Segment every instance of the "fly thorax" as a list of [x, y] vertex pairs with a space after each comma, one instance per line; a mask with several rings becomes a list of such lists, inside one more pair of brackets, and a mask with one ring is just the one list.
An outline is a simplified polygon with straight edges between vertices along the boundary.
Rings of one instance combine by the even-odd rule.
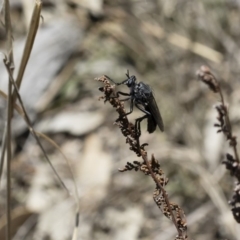
[[134, 91], [134, 95], [136, 99], [139, 103], [144, 104], [145, 100], [146, 102], [146, 97], [144, 91], [144, 89], [142, 83], [139, 83], [135, 85]]

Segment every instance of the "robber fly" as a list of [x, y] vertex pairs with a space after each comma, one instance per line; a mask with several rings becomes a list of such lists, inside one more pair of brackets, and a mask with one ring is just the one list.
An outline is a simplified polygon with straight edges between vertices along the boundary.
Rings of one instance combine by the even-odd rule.
[[141, 131], [140, 126], [141, 121], [147, 118], [148, 122], [147, 127], [147, 132], [152, 133], [156, 130], [156, 126], [158, 126], [161, 131], [164, 131], [164, 127], [162, 118], [158, 107], [151, 89], [148, 85], [142, 82], [138, 83], [136, 78], [134, 75], [130, 76], [128, 70], [126, 74], [127, 78], [127, 79], [120, 83], [115, 83], [110, 77], [109, 79], [114, 83], [117, 85], [126, 85], [129, 87], [130, 91], [129, 93], [125, 93], [120, 91], [117, 92], [117, 96], [120, 95], [127, 96], [127, 98], [123, 99], [121, 99], [121, 101], [125, 101], [130, 100], [130, 111], [128, 112], [124, 115], [122, 117], [126, 116], [132, 113], [133, 111], [133, 107], [134, 105], [146, 115], [136, 119], [136, 127], [140, 136], [141, 135]]

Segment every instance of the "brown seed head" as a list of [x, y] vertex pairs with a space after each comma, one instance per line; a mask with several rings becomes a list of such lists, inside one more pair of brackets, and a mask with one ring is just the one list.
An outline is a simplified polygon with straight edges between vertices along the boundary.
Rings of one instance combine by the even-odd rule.
[[199, 79], [200, 80], [209, 86], [209, 87], [213, 92], [218, 93], [219, 91], [219, 86], [218, 82], [215, 77], [211, 72], [209, 68], [206, 66], [201, 66], [199, 70], [196, 72], [198, 73], [196, 73]]

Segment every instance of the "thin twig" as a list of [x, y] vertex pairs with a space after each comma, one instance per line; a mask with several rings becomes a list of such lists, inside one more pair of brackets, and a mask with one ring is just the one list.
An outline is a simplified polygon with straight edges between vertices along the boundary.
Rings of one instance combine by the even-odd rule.
[[239, 157], [237, 149], [237, 138], [233, 135], [231, 122], [230, 121], [228, 108], [225, 103], [224, 98], [220, 84], [209, 68], [205, 66], [201, 66], [201, 68], [197, 71], [197, 75], [200, 80], [209, 86], [212, 91], [219, 94], [221, 104], [215, 107], [218, 113], [217, 121], [219, 122], [213, 125], [218, 128], [217, 132], [219, 133], [221, 132], [225, 135], [227, 140], [234, 153], [234, 156], [229, 153], [226, 154], [226, 158], [222, 162], [230, 173], [230, 175], [235, 177], [238, 180], [235, 182], [235, 186], [232, 198], [229, 202], [232, 208], [231, 209], [234, 217], [237, 222], [240, 223], [240, 206], [239, 208], [240, 200], [240, 164]]
[[[227, 128], [229, 132], [230, 136], [233, 136], [232, 129], [232, 127], [229, 116], [229, 112], [227, 106], [225, 105], [224, 98], [222, 91], [221, 86], [219, 86], [219, 93], [223, 107], [224, 105], [226, 109], [226, 114], [225, 116]], [[237, 146], [235, 145], [231, 146], [233, 147], [234, 155], [235, 155], [235, 159], [238, 163], [240, 162], [238, 153], [237, 148]]]
[[[11, 239], [12, 230], [11, 232], [11, 161], [12, 157], [11, 140], [11, 128], [12, 110], [13, 106], [12, 95], [12, 85], [9, 80], [8, 85], [8, 94], [7, 115], [7, 129], [5, 137], [3, 144], [3, 146], [7, 148], [7, 152], [6, 150], [7, 156], [7, 199], [6, 197], [7, 205], [7, 214], [7, 218], [6, 239], [9, 240]], [[13, 73], [14, 69], [13, 49], [12, 36], [12, 28], [10, 12], [10, 5], [8, 0], [5, 0], [4, 3], [5, 9], [4, 7], [5, 15], [5, 25], [7, 40], [7, 47], [9, 62], [11, 66], [10, 72]], [[3, 151], [2, 157], [2, 163], [4, 158], [5, 149], [1, 151]]]
[[[27, 124], [30, 131], [34, 137], [41, 149], [43, 153], [45, 158], [49, 164], [60, 183], [62, 185], [69, 195], [71, 195], [71, 194], [62, 180], [55, 169], [47, 155], [42, 145], [38, 136], [39, 135], [45, 138], [46, 139], [60, 151], [64, 158], [67, 163], [70, 173], [73, 179], [75, 192], [75, 198], [77, 206], [76, 213], [76, 219], [78, 219], [77, 224], [79, 221], [80, 209], [80, 205], [78, 189], [76, 184], [76, 180], [69, 162], [65, 155], [63, 153], [58, 145], [46, 136], [43, 134], [35, 132], [35, 131], [32, 124], [30, 119], [27, 114], [26, 110], [23, 103], [16, 84], [10, 71], [8, 63], [6, 58], [5, 57], [4, 62], [4, 63], [9, 73], [10, 79], [11, 82], [14, 87], [15, 93], [16, 91], [16, 96], [22, 108], [23, 114], [23, 116]], [[75, 239], [77, 235], [78, 227], [76, 224], [75, 229], [73, 235], [73, 239]]]
[[125, 168], [118, 170], [121, 172], [130, 171], [134, 169], [137, 171], [140, 170], [146, 175], [150, 175], [156, 184], [156, 188], [153, 195], [154, 201], [164, 214], [167, 217], [172, 220], [178, 232], [178, 236], [174, 239], [187, 239], [187, 226], [186, 222], [183, 218], [184, 213], [179, 206], [175, 204], [170, 202], [168, 196], [164, 187], [167, 183], [169, 181], [163, 178], [163, 172], [157, 160], [152, 156], [151, 164], [148, 160], [146, 151], [144, 147], [149, 144], [140, 144], [139, 137], [139, 133], [132, 123], [129, 122], [127, 117], [125, 114], [124, 104], [118, 97], [115, 93], [115, 89], [113, 85], [111, 85], [107, 76], [102, 76], [102, 77], [95, 79], [103, 83], [104, 83], [104, 87], [99, 88], [100, 91], [104, 92], [105, 96], [99, 98], [104, 100], [104, 102], [109, 101], [110, 104], [115, 108], [119, 115], [118, 121], [116, 123], [119, 127], [122, 133], [126, 138], [126, 143], [130, 145], [130, 150], [135, 152], [137, 155], [142, 157], [143, 161], [142, 163], [138, 161], [131, 162], [127, 162]]
[[[26, 67], [28, 63], [35, 39], [39, 25], [41, 14], [42, 3], [40, 0], [36, 0], [32, 15], [28, 33], [27, 32], [27, 37], [23, 53], [22, 58], [20, 64], [19, 70], [16, 79], [16, 83], [18, 87], [19, 90], [21, 85], [21, 84]], [[16, 98], [16, 93], [14, 89], [13, 96], [13, 102], [15, 102]]]
[[68, 193], [69, 194], [70, 194], [67, 188], [58, 174], [47, 155], [32, 125], [30, 118], [29, 118], [23, 103], [16, 84], [10, 71], [9, 64], [7, 61], [6, 57], [3, 61], [8, 72], [10, 79], [11, 83], [14, 87], [15, 93], [16, 91], [16, 96], [18, 99], [23, 111], [24, 115], [24, 117], [29, 127], [30, 132], [32, 133], [42, 151], [45, 158], [49, 164], [52, 169], [52, 170], [58, 179], [61, 184], [65, 189]]
[[178, 232], [179, 236], [183, 235], [182, 234], [182, 233], [178, 227], [176, 220], [174, 215], [169, 201], [168, 196], [165, 190], [161, 184], [156, 177], [156, 176], [152, 170], [152, 169], [147, 158], [147, 156], [146, 152], [142, 151], [141, 150], [141, 155], [143, 159], [146, 164], [149, 171], [153, 179], [157, 185], [160, 190], [161, 188], [161, 191], [164, 197], [166, 202], [169, 209], [170, 215], [171, 213], [172, 220]]
[[6, 137], [7, 127], [7, 122], [5, 122], [4, 130], [2, 138], [2, 144], [1, 148], [2, 148], [0, 160], [0, 188], [1, 186], [1, 175], [2, 177], [4, 163], [5, 157], [6, 141], [5, 142]]

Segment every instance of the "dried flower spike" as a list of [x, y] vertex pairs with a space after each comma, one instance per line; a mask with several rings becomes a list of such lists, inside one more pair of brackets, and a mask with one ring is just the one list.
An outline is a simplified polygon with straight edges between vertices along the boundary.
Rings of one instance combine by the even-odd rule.
[[230, 173], [230, 175], [235, 177], [237, 180], [236, 185], [232, 199], [229, 203], [232, 207], [232, 212], [235, 219], [240, 224], [240, 162], [237, 150], [237, 138], [233, 135], [231, 123], [229, 117], [229, 111], [225, 103], [220, 84], [207, 66], [202, 66], [197, 73], [198, 78], [202, 81], [207, 84], [212, 91], [219, 94], [221, 103], [216, 107], [218, 114], [217, 120], [218, 122], [213, 125], [218, 129], [217, 132], [221, 132], [225, 135], [228, 142], [230, 146], [233, 150], [233, 155], [227, 153], [226, 158], [222, 163]]
[[[149, 144], [145, 143], [140, 146], [139, 139], [140, 134], [134, 125], [129, 122], [125, 111], [123, 102], [120, 100], [114, 90], [114, 86], [111, 85], [107, 76], [102, 76], [102, 77], [95, 79], [105, 85], [98, 89], [103, 92], [105, 95], [99, 98], [104, 100], [104, 102], [108, 102], [115, 108], [119, 115], [119, 117], [115, 123], [120, 129], [122, 133], [126, 139], [126, 143], [130, 145], [130, 150], [135, 152], [137, 156], [141, 156], [143, 161], [142, 162], [138, 161], [128, 162], [127, 163], [124, 168], [119, 170], [121, 172], [136, 170], [134, 171], [140, 171], [147, 176], [151, 176], [156, 184], [155, 190], [153, 194], [153, 198], [157, 205], [161, 210], [165, 216], [171, 220], [174, 224], [178, 232], [178, 237], [175, 239], [187, 239], [187, 226], [184, 213], [180, 207], [170, 202], [165, 187], [168, 183], [168, 179], [164, 175], [164, 173], [160, 166], [159, 162], [154, 158], [154, 155], [152, 155], [151, 160], [148, 160], [147, 151], [143, 148]], [[161, 124], [159, 125], [160, 129], [161, 129]]]
[[209, 87], [213, 92], [218, 93], [219, 91], [219, 84], [215, 77], [211, 72], [209, 68], [206, 66], [201, 66], [201, 68], [196, 72], [198, 73], [196, 73], [199, 79], [200, 80], [209, 86]]

